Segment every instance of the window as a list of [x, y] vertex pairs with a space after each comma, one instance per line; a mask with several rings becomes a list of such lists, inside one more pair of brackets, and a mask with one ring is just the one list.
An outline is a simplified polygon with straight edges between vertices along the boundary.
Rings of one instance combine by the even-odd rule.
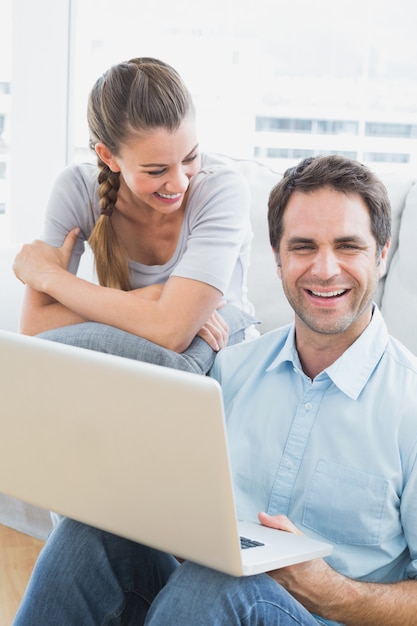
[[[0, 42], [1, 50], [7, 50], [7, 55], [0, 54], [0, 66], [6, 67], [7, 79], [0, 78], [10, 83], [5, 125], [5, 133], [10, 141], [8, 151], [8, 184], [5, 190], [6, 211], [0, 229], [1, 238], [8, 236], [9, 241], [30, 241], [39, 235], [45, 208], [52, 184], [58, 173], [70, 159], [68, 143], [70, 121], [68, 103], [71, 66], [70, 61], [69, 36], [71, 21], [71, 0], [36, 0], [1, 0], [0, 17], [2, 25], [12, 24], [12, 28], [3, 28]], [[0, 95], [0, 104], [5, 102]]]
[[360, 126], [359, 121], [345, 120], [316, 120], [316, 133], [338, 135], [342, 134], [351, 135], [358, 135]]
[[11, 0], [6, 0], [3, 4], [0, 10], [0, 19], [3, 25], [2, 32], [0, 39], [0, 244], [9, 239], [9, 231], [6, 212], [10, 197], [10, 180], [7, 178], [9, 170], [10, 156], [10, 119], [11, 99], [10, 94], [11, 72]]
[[417, 124], [386, 123], [382, 122], [366, 122], [365, 129], [365, 135], [370, 136], [402, 138], [417, 138]]
[[1, 237], [8, 227], [12, 238], [19, 241], [32, 239], [38, 234], [50, 189], [59, 170], [71, 160], [91, 159], [86, 124], [87, 93], [98, 76], [113, 63], [135, 56], [157, 56], [178, 68], [194, 96], [201, 147], [240, 158], [257, 158], [281, 172], [304, 155], [333, 152], [350, 155], [369, 163], [378, 171], [417, 167], [417, 41], [414, 22], [415, 0], [402, 0], [400, 9], [396, 0], [300, 0], [296, 3], [278, 3], [274, 0], [241, 0], [237, 8], [235, 0], [213, 0], [202, 18], [200, 5], [192, 0], [143, 4], [133, 0], [119, 0], [117, 5], [106, 0], [2, 0], [0, 11], [3, 32], [0, 43], [0, 159], [6, 178], [0, 179]]
[[261, 160], [265, 158], [268, 159], [298, 159], [298, 160], [315, 155], [313, 150], [300, 149], [282, 148], [260, 148], [256, 146], [254, 151], [254, 155], [256, 158]]
[[285, 118], [273, 117], [256, 117], [256, 128], [257, 132], [266, 131], [302, 132], [307, 133], [312, 131], [313, 120], [309, 119]]
[[[258, 160], [271, 159], [281, 159], [279, 160], [291, 159], [300, 160], [304, 158], [320, 154], [336, 154], [353, 159], [357, 159], [357, 153], [353, 151], [323, 150], [325, 149], [316, 150], [285, 148], [263, 148], [255, 145], [254, 151], [254, 155]], [[391, 159], [381, 159], [374, 158], [369, 154], [368, 161], [387, 161]], [[390, 155], [384, 155], [388, 157]]]
[[[349, 155], [383, 166], [417, 163], [417, 138], [415, 131], [417, 120], [417, 47], [412, 20], [403, 19], [405, 14], [413, 15], [413, 0], [404, 0], [401, 12], [394, 0], [340, 0], [336, 3], [320, 0], [312, 3], [307, 0], [283, 6], [273, 0], [260, 0], [255, 5], [249, 0], [242, 0], [236, 13], [234, 0], [214, 0], [202, 21], [198, 5], [190, 0], [181, 0], [174, 5], [163, 3], [164, 21], [160, 21], [161, 4], [139, 8], [133, 0], [120, 0], [117, 13], [100, 0], [77, 1], [75, 26], [76, 40], [74, 71], [76, 142], [74, 153], [77, 158], [89, 158], [85, 120], [85, 104], [90, 87], [98, 75], [112, 63], [132, 56], [153, 55], [172, 63], [184, 77], [193, 94], [196, 104], [201, 144], [207, 149], [242, 158], [257, 157], [280, 171], [304, 155], [330, 152]], [[373, 136], [409, 141], [396, 150], [391, 146], [381, 149], [370, 142]], [[385, 152], [393, 158], [375, 159], [372, 155]], [[393, 157], [396, 153], [408, 155], [408, 160]], [[158, 30], [152, 26], [157, 20]]]
[[374, 163], [409, 163], [410, 157], [408, 154], [400, 153], [387, 153], [369, 152], [364, 154], [365, 160]]

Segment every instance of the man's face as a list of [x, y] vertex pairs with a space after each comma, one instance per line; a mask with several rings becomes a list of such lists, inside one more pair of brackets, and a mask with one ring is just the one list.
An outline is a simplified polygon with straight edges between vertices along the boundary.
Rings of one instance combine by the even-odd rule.
[[347, 333], [353, 342], [370, 322], [372, 301], [378, 281], [384, 270], [389, 245], [385, 246], [381, 255], [377, 259], [377, 243], [371, 231], [369, 211], [365, 202], [359, 194], [344, 194], [330, 187], [324, 187], [309, 193], [294, 192], [285, 209], [283, 220], [283, 232], [279, 250], [280, 264], [278, 271], [286, 295], [296, 314], [296, 323], [298, 330], [326, 335]]

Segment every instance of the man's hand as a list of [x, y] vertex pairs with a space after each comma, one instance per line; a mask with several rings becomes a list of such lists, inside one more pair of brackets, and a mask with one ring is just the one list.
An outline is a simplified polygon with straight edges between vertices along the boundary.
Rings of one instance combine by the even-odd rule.
[[[326, 617], [331, 616], [332, 594], [341, 593], [345, 578], [332, 569], [321, 557], [312, 560], [275, 570], [268, 573], [271, 577], [283, 587], [297, 600], [312, 613]], [[263, 525], [299, 535], [305, 535], [284, 515], [271, 516], [265, 513], [259, 513], [259, 520]]]
[[[394, 583], [381, 583], [363, 582], [346, 577], [332, 569], [323, 559], [320, 558], [269, 572], [270, 576], [283, 587], [310, 612], [319, 616], [350, 626], [415, 626], [417, 612], [417, 580], [405, 580]], [[260, 512], [259, 519], [263, 525], [302, 535], [300, 531], [283, 515], [272, 516]]]
[[57, 247], [51, 246], [39, 240], [36, 240], [30, 244], [25, 244], [17, 255], [13, 265], [13, 270], [17, 278], [23, 283], [28, 285], [38, 291], [45, 291], [44, 284], [45, 277], [52, 272], [59, 270], [67, 270], [73, 249], [79, 233], [79, 228], [74, 228], [67, 235], [61, 247]]
[[259, 520], [262, 525], [272, 528], [289, 532], [300, 535], [305, 535], [284, 515], [278, 515], [272, 516], [264, 512], [260, 512], [258, 516]]

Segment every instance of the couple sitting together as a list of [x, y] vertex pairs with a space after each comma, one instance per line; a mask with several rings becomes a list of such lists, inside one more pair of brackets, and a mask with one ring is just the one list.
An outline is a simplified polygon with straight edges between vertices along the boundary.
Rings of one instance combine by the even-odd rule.
[[[339, 156], [317, 156], [288, 169], [271, 191], [268, 208], [269, 235], [279, 278], [294, 313], [294, 323], [259, 337], [254, 311], [245, 291], [251, 238], [248, 186], [240, 174], [198, 149], [192, 100], [177, 72], [161, 61], [144, 57], [115, 65], [99, 78], [90, 93], [88, 112], [91, 145], [99, 162], [68, 166], [58, 178], [49, 202], [42, 239], [24, 246], [14, 262], [15, 275], [27, 285], [20, 326], [23, 333], [216, 377], [222, 387], [239, 517], [292, 533], [311, 535], [334, 544], [333, 555], [254, 576], [233, 577], [153, 549], [64, 517], [56, 524], [39, 557], [13, 625], [18, 626], [285, 626], [290, 625], [411, 626], [417, 622], [417, 358], [390, 335], [373, 297], [386, 264], [391, 228], [390, 204], [384, 185], [366, 166]], [[86, 241], [93, 249], [98, 285], [76, 276]]]

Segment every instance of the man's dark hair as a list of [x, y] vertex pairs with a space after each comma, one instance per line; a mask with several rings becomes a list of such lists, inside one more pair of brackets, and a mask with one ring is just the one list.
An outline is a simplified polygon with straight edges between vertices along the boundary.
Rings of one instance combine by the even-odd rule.
[[378, 257], [391, 235], [391, 210], [389, 198], [386, 188], [376, 175], [368, 168], [357, 161], [336, 155], [308, 157], [295, 166], [286, 170], [282, 179], [275, 185], [270, 194], [268, 205], [268, 219], [270, 242], [276, 254], [279, 255], [279, 247], [283, 229], [283, 215], [288, 202], [293, 192], [308, 193], [327, 186], [348, 195], [355, 193], [360, 195], [368, 206], [371, 222], [371, 229], [377, 243], [377, 249]]

